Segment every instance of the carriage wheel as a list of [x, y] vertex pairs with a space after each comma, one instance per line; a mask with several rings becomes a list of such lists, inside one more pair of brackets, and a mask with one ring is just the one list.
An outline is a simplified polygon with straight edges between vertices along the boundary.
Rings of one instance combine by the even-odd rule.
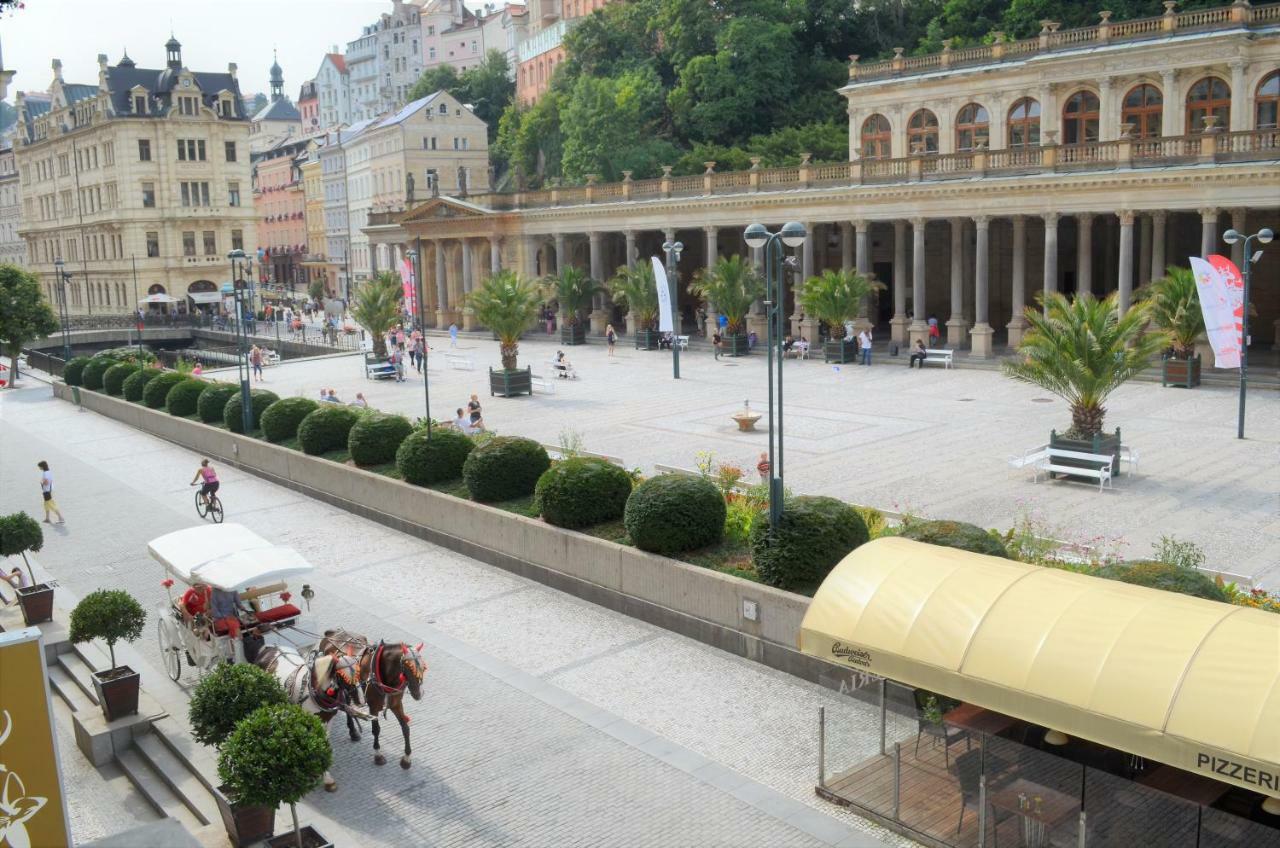
[[204, 518], [207, 512], [207, 508], [199, 490], [197, 490], [195, 494], [195, 507], [199, 517]]
[[224, 516], [222, 504], [215, 494], [210, 496], [210, 503], [208, 511], [210, 516], [215, 524], [221, 524]]
[[164, 666], [167, 674], [173, 681], [177, 682], [181, 675], [181, 651], [173, 642], [165, 621], [162, 619], [157, 622], [158, 630], [158, 640]]

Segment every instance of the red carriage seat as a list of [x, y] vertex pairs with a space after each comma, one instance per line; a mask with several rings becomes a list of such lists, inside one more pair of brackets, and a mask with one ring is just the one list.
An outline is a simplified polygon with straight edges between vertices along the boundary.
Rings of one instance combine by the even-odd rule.
[[301, 615], [300, 609], [294, 605], [289, 603], [263, 609], [257, 613], [257, 620], [261, 623], [273, 623], [288, 619], [292, 619]]

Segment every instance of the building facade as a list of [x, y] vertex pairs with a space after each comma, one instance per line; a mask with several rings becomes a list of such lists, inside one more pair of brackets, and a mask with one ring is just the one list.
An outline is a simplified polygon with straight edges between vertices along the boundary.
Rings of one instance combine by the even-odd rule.
[[451, 65], [460, 73], [468, 67], [479, 63], [483, 57], [483, 33], [479, 17], [460, 0], [426, 0], [419, 15], [423, 42], [423, 68], [428, 69], [444, 65]]
[[254, 154], [254, 209], [257, 216], [257, 251], [260, 282], [268, 286], [268, 291], [295, 293], [305, 289], [306, 279], [302, 258], [307, 254], [304, 187], [302, 182], [301, 161], [311, 143], [302, 139], [282, 141], [269, 150]]
[[389, 111], [404, 102], [423, 69], [423, 47], [419, 8], [402, 0], [394, 0], [391, 13], [384, 13], [372, 27], [376, 34], [378, 59], [380, 66], [380, 87], [379, 92], [382, 102], [380, 111]]
[[21, 224], [21, 193], [15, 155], [12, 148], [0, 149], [0, 263], [8, 263], [23, 266], [27, 265], [27, 251], [25, 241], [18, 235]]
[[301, 119], [303, 135], [309, 137], [320, 133], [323, 129], [320, 122], [320, 110], [318, 94], [314, 80], [308, 80], [301, 85], [297, 106]]
[[98, 84], [70, 84], [62, 78], [61, 63], [55, 59], [47, 99], [17, 96], [19, 130], [15, 153], [23, 196], [21, 234], [27, 245], [29, 267], [39, 273], [50, 301], [56, 303], [61, 292], [54, 262], [61, 259], [70, 278], [66, 297], [71, 312], [128, 313], [147, 294], [170, 295], [178, 309], [209, 308], [218, 301], [218, 288], [228, 275], [226, 253], [235, 248], [251, 249], [256, 239], [251, 194], [248, 119], [243, 109], [234, 63], [223, 73], [191, 71], [182, 64], [181, 45], [172, 37], [165, 46], [166, 64], [160, 69], [139, 68], [126, 54], [114, 67], [100, 54]]
[[299, 111], [283, 91], [284, 82], [282, 69], [276, 60], [270, 68], [270, 92], [268, 104], [252, 116], [250, 123], [250, 151], [255, 153], [273, 148], [288, 139], [296, 139], [302, 135], [302, 118]]
[[563, 43], [564, 35], [583, 18], [607, 4], [608, 0], [531, 0], [527, 8], [526, 37], [516, 46], [516, 101], [522, 105], [531, 105], [547, 90], [555, 70], [567, 58]]
[[325, 55], [313, 80], [318, 106], [319, 126], [323, 131], [352, 121], [350, 82], [350, 77], [344, 56], [335, 49]]
[[298, 160], [303, 185], [306, 250], [302, 257], [302, 264], [308, 286], [316, 280], [323, 282], [326, 297], [337, 296], [336, 275], [327, 260], [327, 243], [324, 190], [318, 142], [313, 142]]

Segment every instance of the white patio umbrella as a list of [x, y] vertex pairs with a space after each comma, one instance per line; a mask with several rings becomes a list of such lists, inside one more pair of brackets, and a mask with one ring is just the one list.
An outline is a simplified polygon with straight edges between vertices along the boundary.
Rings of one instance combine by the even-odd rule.
[[159, 293], [151, 294], [139, 300], [138, 304], [173, 303], [177, 303], [178, 299], [167, 294]]

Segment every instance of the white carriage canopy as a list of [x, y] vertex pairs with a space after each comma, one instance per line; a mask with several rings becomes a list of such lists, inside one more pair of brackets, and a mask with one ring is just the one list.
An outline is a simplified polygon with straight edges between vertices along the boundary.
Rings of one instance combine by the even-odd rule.
[[167, 572], [184, 583], [203, 582], [220, 589], [237, 592], [312, 572], [313, 566], [294, 549], [273, 544], [240, 524], [230, 523], [195, 527], [170, 533], [152, 540], [147, 547], [150, 555], [164, 566]]

